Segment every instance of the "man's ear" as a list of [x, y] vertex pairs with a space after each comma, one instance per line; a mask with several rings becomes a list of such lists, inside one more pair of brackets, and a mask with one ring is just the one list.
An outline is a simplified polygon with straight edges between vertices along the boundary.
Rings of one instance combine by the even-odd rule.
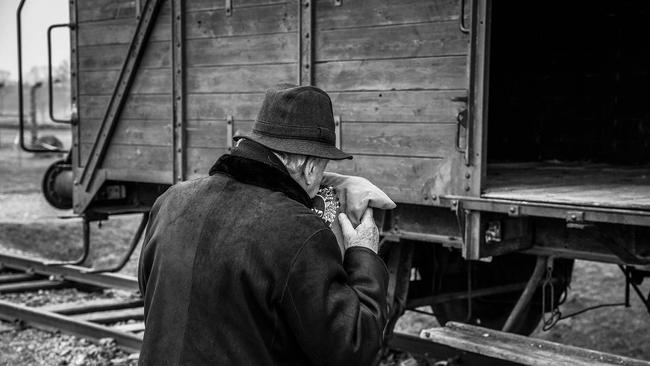
[[310, 156], [309, 155], [306, 159], [305, 163], [303, 166], [303, 174], [305, 178], [307, 185], [311, 185], [314, 183], [315, 179], [315, 173], [317, 168], [316, 165], [316, 159]]

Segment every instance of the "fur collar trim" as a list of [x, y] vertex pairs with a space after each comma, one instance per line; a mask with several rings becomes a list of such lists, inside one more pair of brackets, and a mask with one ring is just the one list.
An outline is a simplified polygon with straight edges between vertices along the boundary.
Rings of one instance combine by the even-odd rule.
[[209, 171], [210, 176], [219, 173], [226, 174], [243, 183], [250, 184], [286, 194], [290, 198], [310, 208], [312, 207], [312, 201], [302, 187], [290, 176], [283, 163], [267, 148], [259, 144], [249, 140], [240, 140], [240, 141], [230, 154], [222, 155], [215, 163]]

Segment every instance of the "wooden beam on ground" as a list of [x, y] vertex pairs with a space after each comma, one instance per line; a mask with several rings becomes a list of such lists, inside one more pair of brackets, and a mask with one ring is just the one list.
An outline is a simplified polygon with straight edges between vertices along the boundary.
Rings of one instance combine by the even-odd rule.
[[650, 362], [620, 356], [523, 336], [460, 323], [448, 322], [445, 327], [433, 328], [422, 332], [423, 337], [435, 343], [496, 359], [503, 360], [523, 365], [536, 366], [545, 366], [549, 365], [560, 366], [650, 366]]
[[138, 307], [136, 308], [132, 308], [97, 312], [72, 315], [74, 319], [96, 323], [105, 324], [131, 320], [144, 320], [144, 307]]
[[145, 330], [145, 326], [144, 322], [133, 322], [131, 323], [127, 323], [119, 325], [112, 326], [112, 328], [123, 332], [131, 332], [135, 333], [138, 332], [142, 332]]
[[137, 278], [132, 277], [119, 274], [101, 274], [83, 273], [89, 268], [85, 267], [68, 265], [58, 266], [49, 266], [40, 261], [25, 257], [4, 254], [0, 254], [0, 266], [17, 270], [29, 271], [37, 274], [41, 274], [47, 276], [56, 276], [73, 282], [108, 288], [115, 288], [133, 291], [139, 290]]
[[481, 355], [460, 350], [422, 338], [416, 336], [399, 333], [393, 333], [386, 341], [388, 348], [409, 353], [430, 359], [435, 362], [452, 359], [462, 365], [483, 366], [512, 366], [519, 365], [516, 363], [499, 360]]

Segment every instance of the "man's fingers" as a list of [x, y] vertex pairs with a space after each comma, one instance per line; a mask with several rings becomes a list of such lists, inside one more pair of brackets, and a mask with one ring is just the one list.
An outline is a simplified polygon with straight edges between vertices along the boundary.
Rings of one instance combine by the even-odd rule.
[[344, 237], [348, 237], [354, 235], [355, 231], [356, 232], [349, 219], [345, 213], [340, 213], [338, 217], [339, 219], [339, 223]]
[[363, 219], [364, 210], [368, 207], [368, 201], [366, 197], [365, 199], [365, 194], [357, 194], [357, 198], [354, 200], [348, 202], [347, 205], [346, 213], [348, 213], [352, 223], [358, 225]]
[[373, 212], [372, 208], [368, 207], [364, 212], [362, 217], [361, 220], [361, 225], [372, 225], [376, 224], [374, 222]]
[[377, 227], [377, 225], [375, 225], [375, 219], [373, 215], [372, 214], [372, 208], [368, 207], [363, 213], [363, 215], [361, 218], [361, 222], [357, 228], [361, 227], [368, 228], [373, 227]]

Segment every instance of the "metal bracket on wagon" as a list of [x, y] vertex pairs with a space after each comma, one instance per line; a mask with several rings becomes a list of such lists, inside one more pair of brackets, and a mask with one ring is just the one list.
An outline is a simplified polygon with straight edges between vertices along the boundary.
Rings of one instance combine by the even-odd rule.
[[545, 217], [565, 220], [570, 223], [580, 224], [601, 222], [606, 223], [645, 226], [650, 226], [650, 212], [637, 210], [575, 205], [541, 202], [521, 201], [491, 198], [460, 196], [447, 195], [440, 197], [442, 204], [450, 208], [457, 213], [461, 206], [463, 210], [500, 213], [507, 214], [511, 216], [522, 216]]
[[582, 211], [567, 211], [567, 212], [566, 216], [567, 228], [571, 228], [582, 229], [586, 227], [588, 225], [585, 219], [585, 213]]
[[[92, 196], [99, 188], [102, 182], [97, 180], [97, 174], [110, 143], [112, 135], [134, 80], [150, 34], [153, 27], [163, 0], [147, 0], [130, 44], [127, 56], [123, 65], [104, 116], [95, 141], [89, 154], [88, 161], [83, 169], [79, 181], [87, 195]], [[91, 201], [87, 198], [86, 204]]]

